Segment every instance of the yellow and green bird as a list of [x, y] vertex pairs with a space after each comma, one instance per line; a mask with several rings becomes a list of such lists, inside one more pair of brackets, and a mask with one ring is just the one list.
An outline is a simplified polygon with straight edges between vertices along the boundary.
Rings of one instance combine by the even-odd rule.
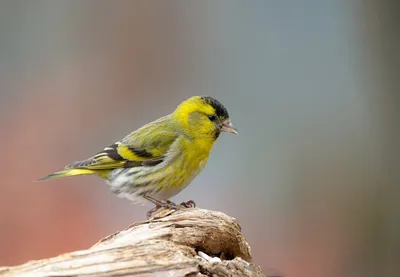
[[[90, 158], [85, 160], [71, 163], [62, 170], [51, 174], [38, 180], [44, 180], [70, 176], [95, 174], [106, 180], [112, 191], [120, 197], [129, 199], [135, 203], [149, 201], [157, 206], [147, 214], [148, 218], [161, 207], [172, 208], [176, 209], [178, 206], [167, 200], [188, 186], [193, 179], [200, 173], [205, 166], [214, 143], [222, 132], [238, 133], [231, 123], [227, 109], [217, 100], [208, 96], [194, 96], [184, 101], [170, 114], [148, 124], [131, 133], [119, 141], [107, 147], [102, 151]], [[187, 201], [184, 206], [194, 205], [194, 201]]]

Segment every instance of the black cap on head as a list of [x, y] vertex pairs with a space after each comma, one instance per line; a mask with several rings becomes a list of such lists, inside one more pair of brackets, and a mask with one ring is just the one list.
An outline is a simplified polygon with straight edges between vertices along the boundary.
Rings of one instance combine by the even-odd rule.
[[215, 109], [216, 113], [217, 116], [222, 119], [229, 118], [229, 115], [227, 109], [217, 100], [209, 96], [203, 96], [200, 98], [206, 102], [206, 103], [210, 105]]

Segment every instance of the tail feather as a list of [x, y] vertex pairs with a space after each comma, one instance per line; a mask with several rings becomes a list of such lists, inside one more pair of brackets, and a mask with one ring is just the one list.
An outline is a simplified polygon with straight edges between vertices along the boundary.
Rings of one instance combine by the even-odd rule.
[[86, 175], [95, 174], [95, 172], [94, 170], [79, 168], [73, 168], [71, 169], [65, 169], [48, 175], [44, 177], [37, 180], [37, 181], [41, 181], [58, 178], [65, 177], [81, 175]]

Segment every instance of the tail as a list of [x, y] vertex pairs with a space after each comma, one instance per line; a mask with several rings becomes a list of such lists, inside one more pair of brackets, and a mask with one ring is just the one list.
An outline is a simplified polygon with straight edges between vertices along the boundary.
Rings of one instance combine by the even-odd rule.
[[81, 175], [88, 175], [97, 173], [93, 170], [80, 168], [72, 168], [70, 169], [65, 169], [48, 175], [44, 177], [37, 180], [38, 181], [42, 181], [46, 180], [59, 178], [64, 177], [74, 176]]

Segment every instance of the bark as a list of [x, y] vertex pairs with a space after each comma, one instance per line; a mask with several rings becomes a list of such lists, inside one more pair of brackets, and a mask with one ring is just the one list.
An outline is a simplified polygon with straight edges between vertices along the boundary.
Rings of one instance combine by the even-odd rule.
[[266, 276], [258, 266], [251, 263], [252, 258], [250, 248], [236, 220], [220, 212], [191, 208], [177, 211], [165, 211], [150, 220], [133, 224], [126, 229], [106, 237], [90, 248], [46, 259], [28, 262], [18, 266], [0, 268], [0, 276], [138, 276], [142, 277], [153, 276], [166, 276], [171, 277], [178, 276]]

